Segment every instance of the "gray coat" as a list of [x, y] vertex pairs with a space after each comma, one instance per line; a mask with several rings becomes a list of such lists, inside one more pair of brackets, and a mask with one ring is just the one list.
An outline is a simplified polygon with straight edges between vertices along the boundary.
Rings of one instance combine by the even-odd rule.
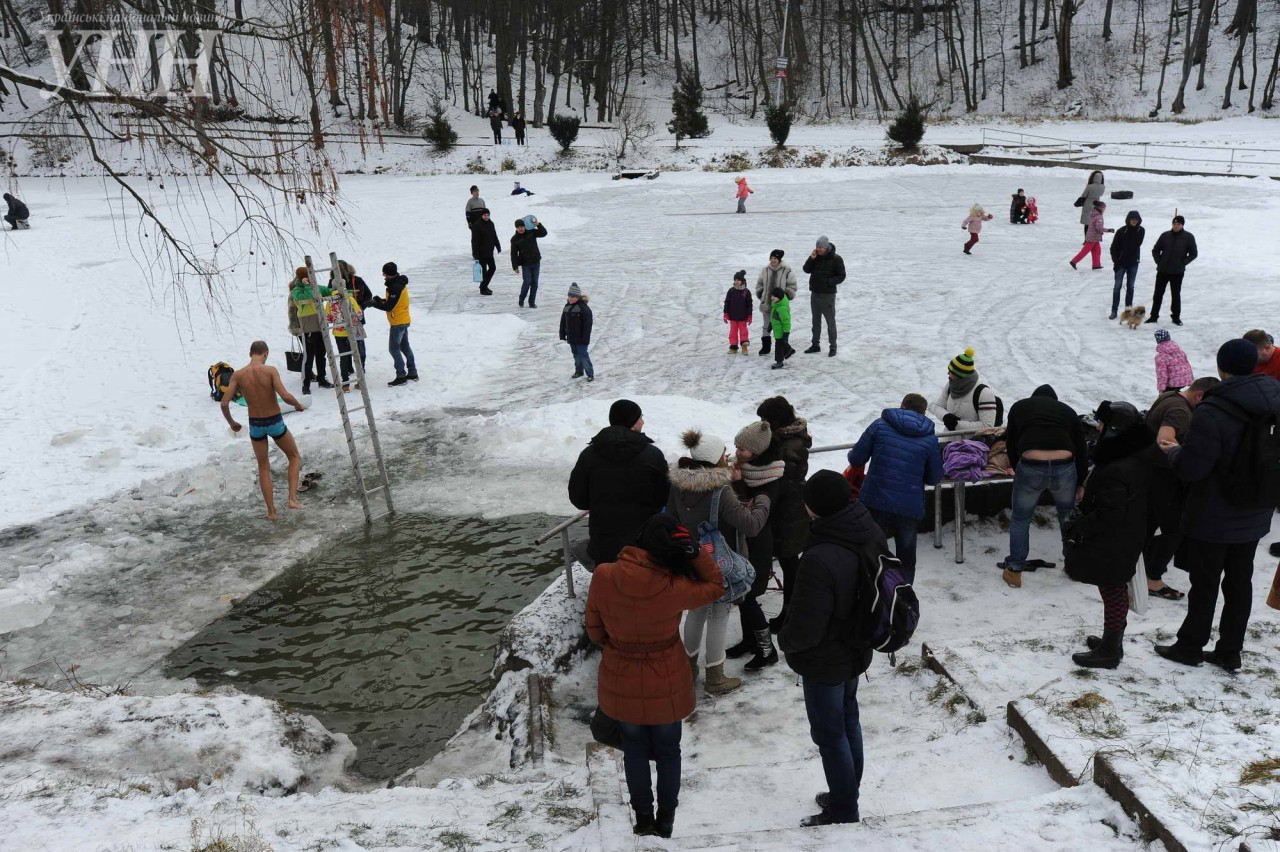
[[1084, 200], [1080, 212], [1080, 224], [1088, 226], [1090, 217], [1095, 201], [1102, 200], [1105, 193], [1105, 183], [1102, 181], [1087, 184], [1082, 194]]
[[780, 261], [776, 268], [766, 264], [760, 272], [755, 287], [755, 291], [759, 305], [759, 309], [767, 326], [770, 320], [771, 305], [770, 294], [773, 288], [780, 287], [784, 289], [789, 300], [794, 300], [797, 292], [797, 281], [794, 271], [787, 263]]
[[671, 486], [666, 513], [673, 516], [696, 538], [698, 525], [709, 520], [713, 492], [720, 491], [718, 527], [731, 547], [745, 555], [747, 551], [743, 539], [757, 536], [768, 522], [771, 503], [767, 495], [757, 495], [750, 507], [742, 504], [733, 490], [729, 468], [723, 467], [685, 469], [676, 465], [669, 466], [668, 477]]

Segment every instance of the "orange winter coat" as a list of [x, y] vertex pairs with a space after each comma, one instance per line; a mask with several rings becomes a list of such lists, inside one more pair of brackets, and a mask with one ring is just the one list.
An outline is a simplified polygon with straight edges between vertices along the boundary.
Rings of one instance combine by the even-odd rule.
[[718, 565], [703, 551], [693, 561], [698, 580], [676, 575], [654, 561], [645, 550], [630, 545], [622, 550], [616, 562], [597, 565], [589, 590], [586, 607], [586, 628], [591, 640], [604, 649], [598, 673], [598, 702], [606, 714], [622, 722], [647, 725], [667, 724], [684, 719], [695, 710], [695, 701], [690, 665], [678, 632], [683, 612], [714, 602], [723, 595], [723, 580]]

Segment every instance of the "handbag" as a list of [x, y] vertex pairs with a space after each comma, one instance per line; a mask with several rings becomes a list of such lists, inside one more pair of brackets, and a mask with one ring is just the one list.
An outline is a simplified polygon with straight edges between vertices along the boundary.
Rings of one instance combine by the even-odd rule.
[[1082, 195], [1076, 199], [1073, 206], [1077, 208], [1080, 208], [1084, 206], [1085, 197]]
[[622, 735], [619, 722], [606, 714], [598, 705], [592, 715], [590, 722], [590, 730], [593, 738], [597, 743], [617, 749], [622, 750]]
[[304, 352], [300, 349], [294, 349], [298, 342], [299, 338], [295, 336], [291, 338], [290, 349], [285, 353], [286, 369], [291, 372], [301, 373], [303, 370]]
[[473, 260], [473, 283], [479, 283], [483, 281], [483, 271], [482, 266], [479, 260]]
[[712, 555], [721, 571], [726, 593], [716, 602], [721, 603], [731, 603], [742, 598], [750, 591], [755, 579], [755, 570], [748, 559], [730, 547], [718, 527], [718, 514], [721, 489], [713, 493], [709, 519], [698, 525], [699, 545], [712, 545]]

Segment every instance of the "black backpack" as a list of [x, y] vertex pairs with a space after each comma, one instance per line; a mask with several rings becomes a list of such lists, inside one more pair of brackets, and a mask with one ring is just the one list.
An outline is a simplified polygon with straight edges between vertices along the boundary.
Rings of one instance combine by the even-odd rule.
[[[999, 427], [1004, 426], [1004, 406], [1002, 398], [994, 394], [996, 403], [996, 416], [994, 426]], [[972, 397], [975, 413], [979, 412], [979, 404], [982, 390], [989, 388], [984, 384], [980, 384], [975, 387]], [[982, 419], [978, 413], [978, 419]]]
[[[854, 647], [861, 651], [875, 650], [889, 655], [891, 665], [896, 665], [895, 653], [910, 642], [920, 617], [919, 601], [910, 582], [906, 578], [900, 561], [891, 554], [885, 546], [876, 541], [865, 543], [857, 552], [862, 573], [859, 584], [859, 599], [855, 606]], [[869, 663], [869, 654], [863, 659]]]
[[1252, 415], [1239, 406], [1219, 396], [1212, 396], [1205, 402], [1211, 402], [1236, 419], [1245, 423], [1241, 438], [1225, 472], [1229, 486], [1221, 490], [1228, 504], [1240, 509], [1252, 510], [1280, 507], [1280, 421], [1274, 413]]

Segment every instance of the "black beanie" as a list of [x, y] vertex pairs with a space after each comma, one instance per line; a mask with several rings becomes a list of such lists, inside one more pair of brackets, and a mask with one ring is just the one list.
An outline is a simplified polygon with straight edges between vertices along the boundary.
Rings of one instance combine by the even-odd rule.
[[757, 408], [756, 415], [767, 422], [774, 431], [791, 424], [796, 420], [794, 409], [786, 398], [782, 396], [776, 396], [765, 399]]
[[619, 399], [612, 404], [609, 411], [609, 422], [611, 426], [619, 426], [630, 429], [642, 418], [642, 411], [639, 405], [629, 399]]
[[821, 470], [810, 477], [805, 484], [803, 495], [805, 506], [820, 518], [833, 515], [849, 505], [852, 494], [850, 484], [842, 475], [830, 470]]
[[382, 273], [385, 275], [390, 275], [394, 276], [399, 274], [397, 264], [394, 262], [386, 262], [382, 268]]
[[[1231, 376], [1247, 376], [1253, 372], [1258, 362], [1258, 355], [1256, 346], [1248, 340], [1241, 337], [1227, 341], [1219, 349], [1216, 356], [1216, 365], [1220, 371]], [[1250, 346], [1255, 348], [1250, 352]]]
[[770, 258], [776, 258], [780, 260], [784, 257], [784, 251], [780, 249], [776, 249], [770, 252]]
[[739, 280], [746, 281], [746, 274], [745, 270], [739, 270], [733, 275], [733, 280], [737, 281]]
[[524, 219], [516, 219], [515, 222], [515, 227], [526, 227], [526, 223], [525, 223]]

